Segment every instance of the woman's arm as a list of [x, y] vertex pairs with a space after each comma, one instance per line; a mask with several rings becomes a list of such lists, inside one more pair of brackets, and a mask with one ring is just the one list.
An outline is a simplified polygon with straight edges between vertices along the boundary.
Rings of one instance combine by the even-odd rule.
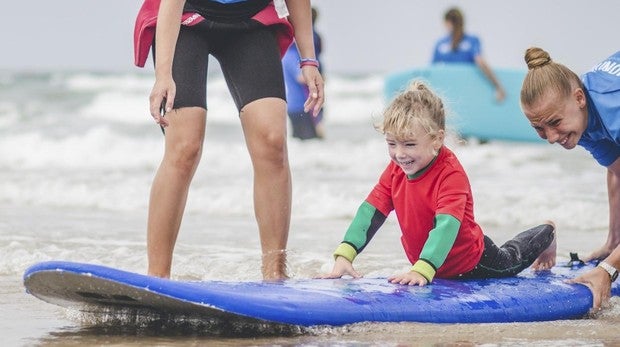
[[610, 221], [608, 238], [606, 244], [610, 251], [616, 248], [620, 243], [620, 158], [608, 167], [607, 179], [608, 191], [609, 207]]
[[495, 89], [496, 93], [496, 100], [501, 103], [505, 98], [505, 92], [492, 70], [481, 56], [477, 55], [475, 61], [478, 66], [482, 71], [487, 78], [493, 85]]
[[[608, 185], [609, 211], [610, 216], [609, 231], [606, 243], [599, 249], [591, 254], [586, 260], [599, 259], [604, 259], [605, 262], [617, 269], [620, 269], [620, 157], [608, 167], [607, 181]], [[593, 294], [593, 309], [600, 309], [602, 303], [610, 298], [611, 281], [608, 273], [602, 267], [597, 267], [572, 280], [573, 283], [580, 283], [589, 287]]]
[[587, 257], [582, 260], [587, 261], [597, 259], [605, 259], [620, 243], [620, 157], [608, 167], [607, 178], [609, 213], [609, 230], [606, 242], [603, 246], [593, 252]]
[[161, 0], [157, 22], [157, 28], [155, 38], [155, 84], [151, 92], [150, 99], [150, 113], [159, 125], [167, 126], [167, 120], [160, 113], [163, 100], [166, 100], [165, 111], [168, 112], [172, 110], [176, 91], [176, 87], [172, 77], [172, 66], [175, 49], [180, 27], [181, 18], [185, 0]]
[[[295, 39], [301, 59], [307, 58], [316, 59], [314, 48], [311, 14], [311, 9], [310, 0], [287, 0], [286, 3], [289, 10], [289, 21], [293, 26], [295, 34]], [[318, 67], [309, 65], [302, 66], [302, 74], [309, 91], [309, 96], [304, 106], [306, 112], [311, 111], [316, 116], [319, 112], [324, 102], [324, 85], [322, 77], [318, 70]]]
[[311, 15], [311, 6], [309, 0], [287, 0], [286, 3], [289, 10], [289, 15], [288, 19], [294, 29], [295, 41], [297, 45], [301, 58], [316, 58], [314, 50], [314, 46], [312, 26]]

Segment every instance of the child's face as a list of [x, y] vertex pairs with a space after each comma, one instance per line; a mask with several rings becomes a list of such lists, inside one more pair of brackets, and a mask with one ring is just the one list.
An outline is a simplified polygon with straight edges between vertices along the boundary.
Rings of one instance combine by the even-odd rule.
[[398, 139], [390, 133], [386, 132], [385, 136], [390, 157], [403, 171], [407, 175], [413, 175], [427, 166], [433, 160], [443, 143], [443, 130], [435, 137], [430, 135], [420, 126], [416, 126], [413, 132], [408, 138]]

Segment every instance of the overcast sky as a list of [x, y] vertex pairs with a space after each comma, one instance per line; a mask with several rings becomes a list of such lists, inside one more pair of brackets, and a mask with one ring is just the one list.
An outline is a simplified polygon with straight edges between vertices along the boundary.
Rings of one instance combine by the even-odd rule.
[[[359, 73], [372, 72], [388, 72], [428, 65], [434, 41], [444, 33], [442, 15], [449, 6], [457, 5], [464, 11], [466, 32], [478, 35], [482, 41], [484, 56], [492, 66], [524, 68], [523, 53], [528, 46], [537, 45], [549, 51], [552, 57], [580, 73], [584, 72], [601, 59], [620, 49], [620, 0], [453, 0], [314, 0], [313, 5], [320, 11], [316, 29], [322, 34], [325, 46], [323, 59], [327, 71]], [[15, 1], [5, 0], [0, 7], [0, 70], [38, 70], [61, 69], [137, 71], [133, 64], [133, 27], [136, 13], [142, 2], [137, 0], [43, 0]]]

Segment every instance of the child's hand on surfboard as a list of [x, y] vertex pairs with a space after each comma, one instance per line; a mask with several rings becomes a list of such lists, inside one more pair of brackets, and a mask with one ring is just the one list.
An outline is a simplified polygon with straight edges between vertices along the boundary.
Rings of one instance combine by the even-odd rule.
[[347, 259], [341, 256], [337, 256], [334, 267], [330, 273], [318, 275], [317, 278], [325, 279], [336, 278], [340, 278], [345, 275], [349, 275], [355, 278], [360, 278], [363, 276], [356, 271], [353, 267], [352, 263]]
[[395, 284], [412, 285], [416, 285], [423, 286], [428, 284], [428, 280], [423, 276], [419, 273], [414, 271], [409, 271], [411, 272], [403, 273], [399, 274], [388, 277], [388, 282]]

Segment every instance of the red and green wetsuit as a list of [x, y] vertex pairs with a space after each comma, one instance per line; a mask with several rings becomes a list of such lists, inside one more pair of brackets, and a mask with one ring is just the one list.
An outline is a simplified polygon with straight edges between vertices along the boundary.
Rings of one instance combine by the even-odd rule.
[[442, 278], [456, 277], [470, 271], [479, 263], [485, 247], [483, 232], [474, 219], [472, 191], [466, 174], [455, 154], [446, 147], [442, 147], [437, 156], [426, 168], [412, 176], [407, 176], [398, 165], [392, 162], [387, 166], [373, 190], [359, 208], [340, 245], [335, 251], [334, 256], [342, 256], [351, 261], [365, 248], [391, 211], [395, 211], [402, 232], [401, 241], [408, 258], [413, 265], [412, 270], [421, 273], [430, 283], [435, 276]]

